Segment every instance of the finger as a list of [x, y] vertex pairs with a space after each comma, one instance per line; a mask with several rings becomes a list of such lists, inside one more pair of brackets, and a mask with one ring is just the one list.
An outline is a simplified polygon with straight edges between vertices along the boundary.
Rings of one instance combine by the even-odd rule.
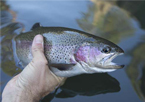
[[43, 38], [43, 36], [41, 35], [36, 35], [34, 38], [32, 45], [32, 52], [33, 58], [36, 58], [37, 56], [37, 58], [41, 56], [43, 57], [44, 56], [43, 52], [44, 53]]
[[32, 65], [38, 68], [42, 68], [43, 67], [48, 69], [48, 62], [44, 54], [44, 46], [43, 41], [44, 43], [43, 38], [43, 36], [41, 35], [36, 35], [34, 38], [32, 45], [32, 52], [33, 58], [31, 63], [29, 64]]

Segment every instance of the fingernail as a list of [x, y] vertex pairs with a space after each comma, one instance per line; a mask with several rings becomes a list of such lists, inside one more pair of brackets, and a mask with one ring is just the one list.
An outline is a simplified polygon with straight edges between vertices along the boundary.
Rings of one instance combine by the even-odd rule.
[[35, 43], [38, 43], [41, 44], [39, 43], [43, 44], [43, 39], [41, 35], [36, 35], [35, 39]]

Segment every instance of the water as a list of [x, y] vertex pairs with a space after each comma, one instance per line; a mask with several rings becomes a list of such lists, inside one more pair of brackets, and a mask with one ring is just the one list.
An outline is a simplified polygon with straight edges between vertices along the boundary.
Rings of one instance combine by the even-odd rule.
[[119, 57], [115, 59], [115, 62], [124, 63], [126, 67], [117, 71], [105, 74], [82, 75], [74, 77], [68, 79], [65, 84], [61, 87], [54, 93], [50, 94], [44, 98], [41, 102], [81, 102], [79, 101], [88, 102], [141, 102], [145, 101], [145, 53], [144, 55], [145, 47], [145, 11], [144, 13], [145, 5], [145, 1], [135, 1], [117, 1], [115, 2], [91, 0], [92, 1], [28, 1], [15, 1], [9, 0], [5, 2], [2, 2], [1, 9], [1, 39], [0, 37], [1, 45], [1, 69], [0, 67], [1, 75], [1, 83], [0, 81], [1, 89], [1, 94], [7, 82], [15, 75], [21, 72], [21, 70], [15, 62], [13, 55], [12, 44], [12, 40], [15, 35], [20, 34], [21, 31], [25, 32], [29, 31], [34, 23], [39, 22], [44, 26], [60, 26], [72, 28], [85, 31], [98, 36], [108, 39], [113, 42], [119, 45], [125, 51], [125, 55]]

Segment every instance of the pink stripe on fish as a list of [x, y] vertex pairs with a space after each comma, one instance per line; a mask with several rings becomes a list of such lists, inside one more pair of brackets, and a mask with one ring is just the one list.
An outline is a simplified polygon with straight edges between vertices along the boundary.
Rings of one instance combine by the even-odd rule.
[[[32, 41], [16, 41], [16, 44], [17, 48], [22, 49], [26, 49], [31, 48], [32, 44]], [[48, 50], [52, 48], [52, 46], [47, 44], [44, 44], [44, 49], [48, 49]]]
[[101, 54], [101, 51], [98, 50], [98, 48], [87, 46], [83, 46], [79, 48], [75, 55], [77, 61], [81, 61], [88, 62], [90, 60], [95, 60], [95, 57], [100, 54]]
[[101, 55], [101, 51], [98, 50], [98, 48], [92, 47], [90, 50], [89, 56], [90, 54], [89, 59], [93, 60], [91, 59], [95, 59], [95, 57], [99, 55], [100, 53]]
[[86, 62], [87, 61], [86, 56], [87, 55], [88, 55], [90, 47], [91, 46], [82, 46], [84, 47], [80, 47], [76, 53], [76, 60], [78, 61], [82, 61]]

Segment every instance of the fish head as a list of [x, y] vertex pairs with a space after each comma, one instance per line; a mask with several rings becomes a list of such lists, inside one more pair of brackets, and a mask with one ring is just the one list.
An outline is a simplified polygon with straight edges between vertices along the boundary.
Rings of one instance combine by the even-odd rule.
[[122, 65], [112, 62], [112, 60], [118, 56], [123, 54], [124, 52], [120, 47], [113, 43], [107, 40], [103, 39], [101, 41], [99, 40], [91, 42], [85, 42], [82, 46], [81, 45], [77, 51], [77, 58], [76, 56], [77, 61], [79, 61], [83, 62], [84, 65], [82, 66], [85, 66], [84, 69], [91, 72], [110, 72], [124, 67], [124, 65]]

